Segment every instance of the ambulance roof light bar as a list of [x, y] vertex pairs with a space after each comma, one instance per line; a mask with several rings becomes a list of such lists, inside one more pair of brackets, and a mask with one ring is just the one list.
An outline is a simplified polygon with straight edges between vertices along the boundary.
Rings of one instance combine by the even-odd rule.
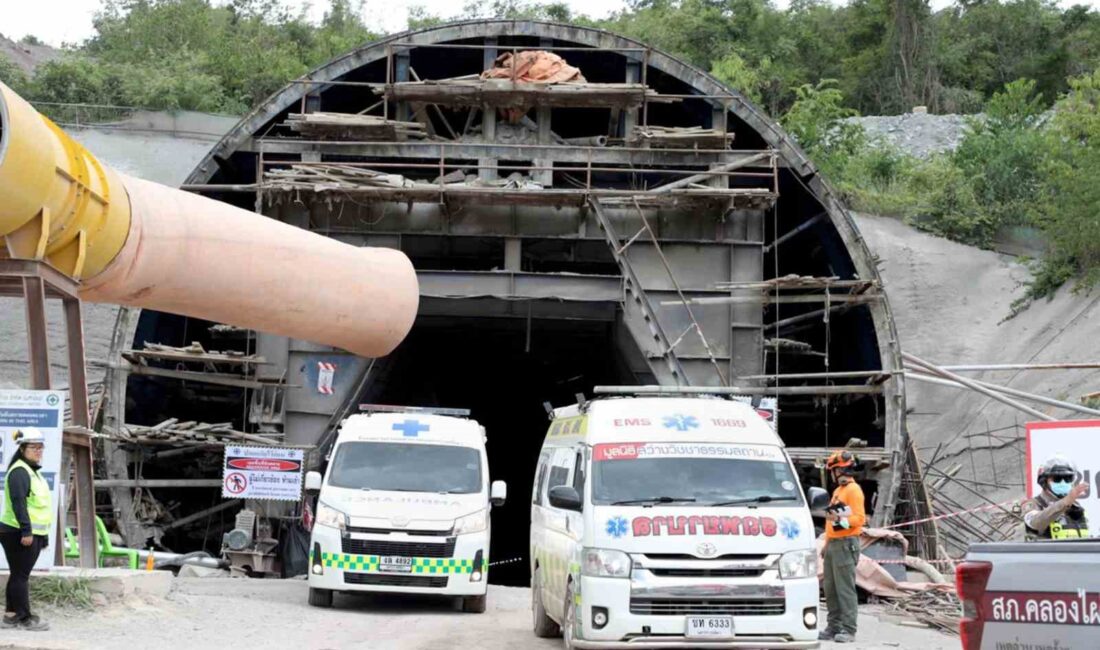
[[367, 413], [411, 413], [426, 414], [459, 417], [468, 417], [472, 411], [467, 409], [436, 407], [420, 407], [393, 405], [369, 404], [359, 404], [359, 411]]

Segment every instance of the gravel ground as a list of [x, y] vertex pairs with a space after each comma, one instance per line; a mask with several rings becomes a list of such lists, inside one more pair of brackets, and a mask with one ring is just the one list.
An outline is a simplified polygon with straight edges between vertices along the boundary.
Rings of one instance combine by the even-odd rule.
[[[489, 610], [481, 615], [459, 613], [448, 601], [416, 598], [337, 596], [334, 609], [317, 609], [306, 604], [307, 585], [301, 580], [177, 579], [175, 589], [165, 600], [131, 601], [98, 609], [92, 614], [69, 615], [55, 611], [41, 613], [50, 620], [53, 629], [42, 633], [5, 631], [0, 636], [0, 648], [36, 649], [113, 648], [169, 650], [176, 648], [257, 648], [409, 650], [457, 648], [498, 649], [561, 649], [561, 640], [536, 639], [530, 629], [529, 592], [526, 588], [490, 587]], [[860, 643], [840, 647], [862, 650], [904, 648], [927, 650], [956, 650], [958, 640], [931, 630], [877, 619], [880, 609], [869, 605], [860, 612]]]

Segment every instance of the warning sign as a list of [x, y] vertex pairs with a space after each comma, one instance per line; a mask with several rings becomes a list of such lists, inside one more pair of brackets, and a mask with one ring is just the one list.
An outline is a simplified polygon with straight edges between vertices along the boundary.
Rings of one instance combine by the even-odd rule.
[[320, 394], [330, 395], [334, 394], [333, 384], [336, 370], [336, 364], [328, 362], [318, 362], [318, 367], [317, 390]]
[[301, 498], [304, 450], [262, 447], [226, 446], [223, 467], [223, 497], [228, 498], [281, 500], [297, 501]]

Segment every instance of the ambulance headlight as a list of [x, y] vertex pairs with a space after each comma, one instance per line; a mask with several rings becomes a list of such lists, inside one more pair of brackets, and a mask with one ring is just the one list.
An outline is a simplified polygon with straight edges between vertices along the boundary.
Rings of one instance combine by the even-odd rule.
[[779, 569], [780, 577], [784, 579], [794, 579], [815, 577], [817, 573], [817, 553], [813, 550], [799, 550], [789, 552], [782, 555], [779, 561]]
[[343, 530], [347, 527], [347, 516], [342, 512], [323, 503], [319, 502], [316, 513], [315, 524]]
[[585, 548], [582, 554], [582, 573], [587, 576], [622, 578], [630, 578], [633, 563], [629, 555], [621, 551], [591, 548]]
[[458, 535], [475, 533], [484, 531], [488, 528], [489, 522], [489, 516], [487, 508], [472, 514], [456, 519], [454, 526], [454, 534]]

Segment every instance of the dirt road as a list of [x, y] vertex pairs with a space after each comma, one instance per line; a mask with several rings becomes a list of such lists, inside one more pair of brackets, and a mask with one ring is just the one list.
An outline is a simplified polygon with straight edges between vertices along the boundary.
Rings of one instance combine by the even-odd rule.
[[[530, 631], [529, 594], [528, 589], [491, 586], [488, 612], [482, 615], [457, 613], [448, 602], [415, 598], [377, 598], [337, 596], [334, 609], [318, 609], [306, 605], [306, 583], [300, 580], [177, 579], [173, 592], [165, 599], [125, 602], [78, 614], [43, 611], [53, 628], [45, 633], [0, 631], [0, 648], [37, 649], [114, 648], [162, 650], [220, 648], [242, 650], [275, 648], [314, 649], [428, 650], [458, 648], [500, 650], [561, 648], [561, 641], [536, 639]], [[957, 650], [959, 641], [934, 631], [879, 621], [870, 607], [861, 614], [860, 644], [834, 647], [858, 650], [909, 648], [924, 650]]]

